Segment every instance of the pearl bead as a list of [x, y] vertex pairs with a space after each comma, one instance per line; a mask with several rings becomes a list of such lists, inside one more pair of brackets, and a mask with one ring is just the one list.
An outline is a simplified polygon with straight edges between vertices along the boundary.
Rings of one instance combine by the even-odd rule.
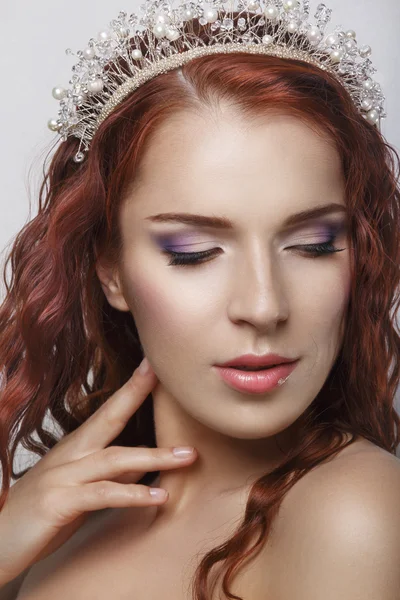
[[168, 29], [166, 33], [166, 36], [169, 41], [174, 41], [180, 37], [180, 33], [176, 30], [172, 29]]
[[104, 42], [109, 40], [109, 33], [106, 31], [100, 31], [102, 32], [98, 33], [98, 39], [100, 42]]
[[264, 11], [264, 14], [266, 18], [271, 20], [275, 20], [277, 19], [279, 15], [279, 11], [277, 7], [273, 5], [269, 5]]
[[338, 37], [334, 34], [330, 34], [328, 35], [327, 35], [324, 41], [325, 45], [329, 47], [334, 45], [338, 44]]
[[157, 23], [168, 24], [170, 21], [168, 17], [168, 16], [163, 13], [159, 13], [156, 17], [156, 21]]
[[218, 18], [218, 11], [215, 9], [209, 8], [204, 11], [203, 16], [209, 24], [210, 23], [214, 23]]
[[372, 108], [373, 102], [370, 98], [365, 98], [361, 103], [362, 109], [368, 111]]
[[152, 31], [156, 38], [160, 39], [160, 38], [164, 37], [166, 30], [164, 24], [160, 23], [154, 27]]
[[284, 10], [287, 12], [298, 8], [299, 4], [298, 0], [286, 0], [283, 5]]
[[273, 42], [273, 37], [270, 35], [264, 35], [262, 39], [263, 44], [268, 45], [272, 44]]
[[290, 21], [287, 26], [287, 31], [290, 33], [295, 33], [298, 29], [298, 25], [296, 22], [292, 21]]
[[66, 90], [62, 87], [54, 87], [52, 91], [52, 93], [53, 97], [57, 100], [60, 100], [64, 98], [66, 94]]
[[56, 119], [50, 119], [47, 124], [49, 129], [52, 131], [58, 131], [59, 127], [58, 123]]
[[193, 10], [189, 8], [186, 8], [183, 13], [183, 20], [186, 21], [192, 20], [194, 18], [195, 14]]
[[357, 38], [356, 37], [356, 32], [353, 30], [349, 30], [345, 32], [346, 37], [353, 39]]
[[83, 51], [83, 57], [89, 60], [94, 58], [95, 54], [95, 49], [92, 47], [86, 47]]
[[259, 7], [260, 5], [258, 1], [254, 0], [255, 1], [251, 0], [248, 3], [247, 7], [249, 11], [256, 11]]
[[359, 55], [363, 58], [369, 57], [372, 51], [371, 47], [368, 45], [364, 45], [366, 46], [362, 46], [359, 50]]
[[76, 105], [79, 106], [81, 106], [86, 100], [86, 95], [84, 94], [80, 94], [73, 96], [73, 100], [74, 100]]
[[374, 108], [367, 113], [367, 120], [373, 124], [377, 123], [377, 122], [379, 119], [379, 114]]
[[101, 92], [104, 86], [103, 80], [99, 79], [94, 80], [96, 81], [89, 81], [87, 84], [88, 91], [92, 93], [96, 94]]
[[312, 26], [307, 33], [308, 40], [312, 43], [316, 43], [320, 41], [322, 36], [320, 31], [318, 27]]
[[333, 62], [336, 63], [340, 62], [343, 56], [343, 50], [341, 49], [335, 49], [330, 53], [330, 57]]
[[125, 27], [120, 27], [118, 30], [118, 32], [120, 36], [125, 38], [129, 37], [129, 32], [130, 34], [129, 28]]
[[368, 79], [363, 81], [362, 84], [363, 89], [370, 91], [373, 87], [373, 83], [372, 79], [368, 78]]
[[143, 55], [140, 49], [134, 49], [131, 54], [132, 54], [132, 58], [135, 60], [139, 60], [140, 59], [144, 56]]

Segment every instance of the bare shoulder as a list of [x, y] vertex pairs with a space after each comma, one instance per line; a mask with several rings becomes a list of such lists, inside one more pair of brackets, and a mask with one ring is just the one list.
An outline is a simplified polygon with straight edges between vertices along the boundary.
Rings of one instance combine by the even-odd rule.
[[278, 555], [281, 562], [281, 568], [276, 570], [274, 596], [275, 600], [335, 600], [339, 598], [343, 600], [400, 600], [400, 459], [364, 439], [353, 451], [346, 452], [312, 472], [294, 486], [286, 512], [287, 522]]

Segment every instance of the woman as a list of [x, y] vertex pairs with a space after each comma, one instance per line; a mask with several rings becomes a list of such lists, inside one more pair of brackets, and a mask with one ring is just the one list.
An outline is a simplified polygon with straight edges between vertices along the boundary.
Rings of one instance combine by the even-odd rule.
[[[394, 598], [398, 589], [400, 468], [395, 454], [399, 441], [394, 398], [400, 375], [400, 345], [392, 308], [397, 308], [400, 258], [399, 195], [395, 174], [395, 152], [372, 123], [360, 114], [350, 93], [331, 73], [299, 59], [244, 53], [201, 56], [148, 80], [124, 98], [98, 126], [85, 161], [77, 157], [76, 140], [66, 138], [51, 160], [46, 198], [37, 215], [18, 236], [11, 253], [13, 278], [0, 312], [0, 355], [4, 374], [0, 407], [3, 484], [0, 518], [0, 575], [4, 594], [23, 600], [59, 598], [212, 599], [217, 597], [292, 600]], [[42, 457], [34, 466], [14, 474], [12, 459], [19, 441]], [[47, 409], [62, 430], [59, 440], [42, 425]], [[196, 451], [175, 458], [172, 448], [191, 445]], [[149, 494], [149, 487], [168, 491], [163, 497]], [[143, 358], [149, 369], [144, 375], [137, 368]], [[18, 479], [10, 489], [10, 475]]]

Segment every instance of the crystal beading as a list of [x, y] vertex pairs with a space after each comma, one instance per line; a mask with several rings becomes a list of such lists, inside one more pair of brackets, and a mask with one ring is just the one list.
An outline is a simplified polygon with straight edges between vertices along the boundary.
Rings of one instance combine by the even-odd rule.
[[[176, 0], [148, 0], [140, 6], [141, 15], [131, 14], [121, 11], [116, 19], [112, 20], [108, 30], [99, 32], [96, 39], [90, 38], [86, 48], [75, 53], [80, 61], [72, 67], [71, 90], [58, 86], [52, 89], [53, 97], [60, 103], [58, 118], [47, 121], [49, 129], [58, 133], [64, 142], [71, 134], [81, 141], [73, 160], [78, 163], [83, 161], [98, 128], [126, 96], [150, 79], [179, 67], [197, 57], [219, 53], [245, 52], [252, 54], [262, 54], [304, 61], [330, 73], [345, 87], [364, 118], [380, 129], [381, 119], [387, 118], [383, 107], [385, 98], [378, 82], [371, 77], [376, 71], [370, 59], [371, 47], [365, 44], [358, 49], [355, 30], [346, 30], [340, 25], [326, 35], [325, 30], [333, 12], [323, 4], [318, 4], [314, 17], [317, 23], [309, 23], [310, 0], [279, 0], [262, 2], [257, 0], [228, 0], [212, 0], [207, 3], [191, 1], [178, 2], [178, 7], [174, 6]], [[197, 26], [201, 35], [196, 34], [193, 25], [194, 19], [198, 19]], [[69, 47], [65, 52], [69, 55], [74, 54]]]

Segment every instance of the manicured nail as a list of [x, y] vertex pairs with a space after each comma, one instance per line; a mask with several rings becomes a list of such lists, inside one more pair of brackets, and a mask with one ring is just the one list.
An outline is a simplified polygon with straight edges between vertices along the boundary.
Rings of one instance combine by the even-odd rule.
[[192, 447], [174, 447], [172, 451], [175, 456], [183, 458], [190, 456], [193, 454], [194, 448]]
[[144, 357], [138, 368], [138, 371], [143, 375], [147, 374], [149, 372], [150, 368], [150, 364], [147, 358], [148, 357]]
[[160, 500], [165, 498], [167, 493], [166, 490], [165, 490], [161, 488], [150, 488], [150, 495], [156, 499], [160, 499]]

